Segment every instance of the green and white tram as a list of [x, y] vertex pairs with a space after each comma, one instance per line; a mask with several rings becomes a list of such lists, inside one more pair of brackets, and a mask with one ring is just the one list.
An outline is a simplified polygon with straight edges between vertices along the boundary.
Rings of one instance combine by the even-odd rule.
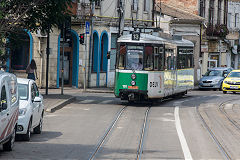
[[140, 38], [136, 40], [133, 40], [134, 36], [131, 34], [121, 36], [118, 40], [119, 49], [117, 53], [117, 62], [115, 78], [115, 96], [124, 100], [134, 101], [143, 100], [156, 99], [165, 97], [170, 96], [176, 94], [185, 94], [189, 89], [193, 89], [194, 85], [193, 52], [194, 44], [190, 41], [178, 38], [178, 40], [170, 39], [166, 39], [148, 34], [141, 33], [139, 36]]

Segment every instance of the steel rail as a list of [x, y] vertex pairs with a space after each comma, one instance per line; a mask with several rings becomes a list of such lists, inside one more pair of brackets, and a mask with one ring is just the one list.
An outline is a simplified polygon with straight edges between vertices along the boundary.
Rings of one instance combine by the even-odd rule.
[[125, 107], [124, 107], [118, 112], [117, 113], [109, 128], [107, 130], [102, 138], [97, 145], [94, 151], [90, 157], [89, 160], [93, 160], [97, 153], [100, 149], [104, 142], [105, 142], [106, 138], [110, 133], [121, 116], [123, 112], [127, 107], [126, 105]]
[[236, 100], [240, 100], [238, 99], [240, 98], [236, 99], [229, 100], [220, 104], [219, 107], [220, 112], [235, 126], [239, 131], [240, 129], [240, 127], [238, 123], [228, 115], [225, 109], [224, 104], [225, 104], [230, 101]]
[[143, 124], [142, 129], [141, 135], [140, 142], [138, 147], [136, 160], [140, 160], [141, 158], [141, 156], [143, 152], [143, 148], [146, 130], [148, 125], [147, 121], [148, 123], [148, 116], [151, 106], [148, 106], [147, 110], [146, 110]]
[[231, 160], [232, 160], [231, 156], [229, 155], [227, 151], [226, 151], [222, 145], [218, 140], [213, 131], [207, 124], [207, 123], [204, 119], [199, 110], [199, 108], [197, 105], [196, 109], [197, 113], [199, 116], [202, 122], [206, 129], [209, 133], [211, 137], [212, 137], [214, 141], [217, 145], [222, 154], [224, 155], [226, 159]]

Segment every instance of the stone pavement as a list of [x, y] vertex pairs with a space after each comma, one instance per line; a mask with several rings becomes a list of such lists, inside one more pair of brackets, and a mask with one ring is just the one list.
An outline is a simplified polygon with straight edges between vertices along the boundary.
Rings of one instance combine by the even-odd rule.
[[45, 95], [45, 89], [39, 89], [40, 92], [43, 96], [43, 102], [45, 107], [45, 111], [50, 113], [54, 112], [59, 109], [60, 109], [66, 105], [71, 103], [76, 100], [76, 96], [79, 95], [80, 95], [85, 92], [95, 93], [113, 93], [113, 88], [87, 88], [86, 91], [82, 90], [84, 89], [80, 89], [69, 87], [65, 87], [64, 89], [64, 93], [65, 94], [61, 95], [61, 88], [57, 89], [48, 89], [48, 95]]

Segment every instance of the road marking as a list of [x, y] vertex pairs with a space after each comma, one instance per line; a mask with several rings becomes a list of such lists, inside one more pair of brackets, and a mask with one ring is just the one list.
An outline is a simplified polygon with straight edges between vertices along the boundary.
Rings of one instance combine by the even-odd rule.
[[85, 100], [80, 102], [82, 104], [88, 104], [94, 102], [96, 100]]
[[179, 114], [179, 107], [177, 106], [176, 105], [174, 114], [175, 116], [175, 124], [178, 135], [181, 145], [184, 155], [185, 159], [192, 160], [192, 157], [188, 146], [184, 135], [182, 130]]
[[112, 100], [106, 100], [99, 103], [100, 104], [107, 104], [112, 103]]

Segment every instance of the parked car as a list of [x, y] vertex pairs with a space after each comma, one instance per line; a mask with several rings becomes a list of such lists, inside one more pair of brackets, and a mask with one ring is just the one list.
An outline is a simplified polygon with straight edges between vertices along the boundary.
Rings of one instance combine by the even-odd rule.
[[218, 68], [209, 69], [211, 70], [207, 71], [205, 75], [200, 79], [199, 84], [199, 89], [215, 89], [213, 90], [219, 89], [219, 91], [222, 87], [222, 83], [227, 74], [229, 74], [232, 70], [232, 68], [222, 67], [216, 67]]
[[0, 99], [1, 97], [0, 106], [0, 144], [3, 145], [3, 150], [7, 151], [11, 151], [12, 150], [14, 145], [16, 132], [17, 126], [18, 115], [19, 103], [18, 93], [17, 86], [17, 79], [15, 75], [1, 71], [0, 72]]
[[24, 140], [28, 141], [30, 140], [31, 132], [32, 131], [37, 134], [40, 134], [42, 130], [42, 126], [43, 120], [44, 111], [43, 98], [41, 94], [39, 93], [38, 88], [34, 80], [19, 78], [17, 78], [19, 97], [19, 115], [18, 119], [17, 136], [19, 136]]
[[240, 70], [234, 70], [230, 72], [228, 76], [224, 79], [223, 83], [222, 88], [223, 93], [226, 94], [228, 90], [229, 91], [230, 91], [234, 93], [239, 92], [240, 92]]

